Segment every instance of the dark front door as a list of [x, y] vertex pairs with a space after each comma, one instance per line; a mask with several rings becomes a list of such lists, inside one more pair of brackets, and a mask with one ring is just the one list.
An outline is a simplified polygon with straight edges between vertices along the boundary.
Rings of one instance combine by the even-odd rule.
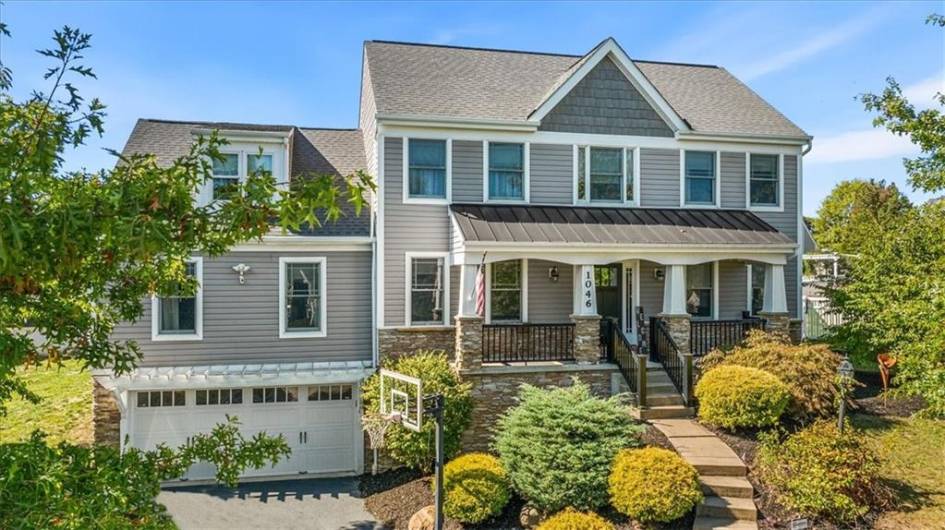
[[621, 276], [619, 263], [609, 265], [595, 266], [595, 276], [596, 292], [598, 313], [603, 317], [611, 317], [620, 322], [622, 314], [621, 299]]

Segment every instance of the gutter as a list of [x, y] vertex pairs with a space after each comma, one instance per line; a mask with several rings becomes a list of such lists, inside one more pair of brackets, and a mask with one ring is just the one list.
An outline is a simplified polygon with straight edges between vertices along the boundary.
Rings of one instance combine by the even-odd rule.
[[439, 128], [460, 129], [479, 129], [535, 132], [541, 121], [533, 120], [515, 120], [480, 118], [461, 118], [444, 116], [426, 115], [396, 114], [376, 113], [376, 119], [379, 125], [423, 126]]

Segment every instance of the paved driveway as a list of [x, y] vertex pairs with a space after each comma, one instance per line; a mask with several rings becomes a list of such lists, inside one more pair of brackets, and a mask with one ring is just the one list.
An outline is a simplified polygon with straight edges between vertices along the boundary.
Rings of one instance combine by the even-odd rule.
[[357, 478], [319, 479], [246, 483], [234, 490], [217, 486], [193, 486], [169, 488], [159, 494], [158, 501], [166, 506], [173, 519], [183, 530], [198, 529], [220, 529], [231, 530], [249, 528], [279, 529], [352, 530], [372, 530], [382, 528], [366, 510], [359, 494]]

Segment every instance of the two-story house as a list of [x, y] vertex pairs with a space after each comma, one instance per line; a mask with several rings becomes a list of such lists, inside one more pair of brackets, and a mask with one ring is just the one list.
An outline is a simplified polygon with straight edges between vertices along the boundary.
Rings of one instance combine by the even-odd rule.
[[[213, 260], [194, 256], [192, 271], [202, 283], [196, 297], [147, 300], [143, 319], [120, 328], [119, 337], [138, 341], [144, 354], [141, 366], [128, 377], [96, 377], [96, 432], [99, 440], [129, 439], [135, 447], [181, 442], [230, 414], [239, 416], [245, 430], [283, 433], [294, 449], [289, 461], [255, 474], [354, 473], [363, 469], [358, 384], [374, 370], [382, 356], [430, 348], [447, 350], [464, 371], [537, 364], [615, 366], [601, 362], [601, 318], [614, 323], [624, 344], [635, 345], [652, 318], [666, 329], [680, 352], [697, 354], [744, 331], [744, 324], [764, 317], [768, 329], [799, 332], [802, 156], [811, 145], [810, 137], [722, 67], [634, 60], [611, 38], [582, 56], [373, 41], [364, 44], [358, 130], [330, 130], [280, 126], [140, 120], [124, 151], [155, 153], [165, 162], [183, 153], [197, 135], [216, 129], [231, 142], [199, 200], [225, 200], [228, 182], [260, 166], [288, 179], [313, 171], [344, 175], [362, 167], [377, 179], [370, 213], [305, 233], [271, 236]], [[476, 292], [480, 268], [485, 289]]]

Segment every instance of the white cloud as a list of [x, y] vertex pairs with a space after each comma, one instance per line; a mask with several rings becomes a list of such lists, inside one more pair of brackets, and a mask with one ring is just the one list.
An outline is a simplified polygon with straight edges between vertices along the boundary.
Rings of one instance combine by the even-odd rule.
[[753, 63], [747, 65], [739, 70], [740, 77], [747, 81], [781, 70], [856, 38], [882, 21], [881, 11], [874, 10], [864, 15], [848, 21], [834, 28], [821, 29], [816, 32], [814, 37], [800, 43], [794, 47]]
[[897, 136], [881, 128], [851, 131], [820, 139], [815, 138], [812, 151], [805, 158], [805, 164], [819, 164], [882, 159], [897, 156], [910, 156], [918, 153], [918, 148], [905, 137]]
[[934, 100], [935, 93], [945, 93], [945, 71], [942, 71], [930, 77], [903, 88], [903, 94], [915, 107], [920, 109], [934, 107], [938, 106], [938, 102]]

